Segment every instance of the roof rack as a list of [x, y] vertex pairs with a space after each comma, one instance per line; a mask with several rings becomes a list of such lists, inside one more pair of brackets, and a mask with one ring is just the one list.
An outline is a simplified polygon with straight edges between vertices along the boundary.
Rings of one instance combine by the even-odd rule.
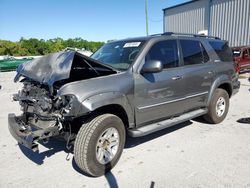
[[171, 35], [184, 36], [197, 37], [201, 37], [215, 39], [219, 39], [220, 41], [220, 38], [219, 37], [211, 36], [197, 34], [183, 33], [168, 32], [166, 32], [161, 35], [168, 35], [173, 36]]
[[162, 36], [164, 34], [160, 33], [155, 34], [149, 35], [152, 36]]

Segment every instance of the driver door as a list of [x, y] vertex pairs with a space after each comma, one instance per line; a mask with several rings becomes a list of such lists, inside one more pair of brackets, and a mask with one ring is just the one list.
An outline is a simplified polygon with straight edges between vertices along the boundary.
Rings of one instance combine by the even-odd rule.
[[179, 60], [177, 40], [171, 40], [161, 41], [154, 44], [149, 50], [144, 59], [145, 63], [149, 62], [151, 60], [157, 60], [162, 62], [163, 66], [163, 71], [156, 73], [149, 73], [135, 74], [135, 105], [136, 123], [138, 127], [143, 125], [160, 119], [165, 119], [174, 116], [183, 112], [183, 107], [185, 95], [184, 84], [182, 77], [182, 73], [179, 67]]

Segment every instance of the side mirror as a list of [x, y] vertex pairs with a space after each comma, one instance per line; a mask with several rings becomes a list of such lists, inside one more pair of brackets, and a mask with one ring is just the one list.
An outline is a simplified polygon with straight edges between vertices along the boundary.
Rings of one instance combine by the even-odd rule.
[[163, 69], [163, 65], [161, 61], [157, 60], [149, 60], [151, 61], [146, 61], [143, 67], [142, 68], [141, 73], [157, 73], [162, 71]]

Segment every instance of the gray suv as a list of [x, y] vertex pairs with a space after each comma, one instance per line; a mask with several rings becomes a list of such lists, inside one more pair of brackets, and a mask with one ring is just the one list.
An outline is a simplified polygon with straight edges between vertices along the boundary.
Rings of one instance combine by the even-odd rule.
[[222, 122], [226, 117], [229, 106], [229, 98], [239, 90], [240, 85], [237, 74], [235, 72], [232, 54], [227, 42], [215, 37], [187, 34], [166, 33], [152, 36], [114, 41], [106, 44], [89, 58], [75, 51], [64, 51], [47, 55], [41, 58], [30, 61], [18, 67], [15, 82], [19, 81], [23, 83], [23, 89], [13, 96], [15, 101], [19, 101], [22, 111], [22, 115], [9, 114], [9, 131], [18, 142], [34, 151], [38, 151], [38, 141], [47, 141], [52, 137], [63, 137], [67, 142], [67, 149], [74, 145], [74, 154], [75, 162], [82, 171], [93, 176], [101, 176], [114, 167], [118, 161], [124, 148], [126, 134], [135, 137], [143, 136], [194, 118], [202, 115], [209, 122], [215, 124]]

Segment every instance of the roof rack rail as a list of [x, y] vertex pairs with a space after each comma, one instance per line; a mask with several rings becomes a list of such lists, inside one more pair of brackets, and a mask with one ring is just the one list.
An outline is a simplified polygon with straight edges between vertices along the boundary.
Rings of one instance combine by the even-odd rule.
[[197, 37], [201, 37], [215, 39], [219, 39], [220, 41], [220, 38], [218, 37], [205, 35], [197, 34], [183, 33], [168, 32], [166, 32], [161, 35], [171, 35], [186, 36]]
[[162, 33], [156, 33], [158, 34], [153, 34], [149, 36], [162, 36]]

